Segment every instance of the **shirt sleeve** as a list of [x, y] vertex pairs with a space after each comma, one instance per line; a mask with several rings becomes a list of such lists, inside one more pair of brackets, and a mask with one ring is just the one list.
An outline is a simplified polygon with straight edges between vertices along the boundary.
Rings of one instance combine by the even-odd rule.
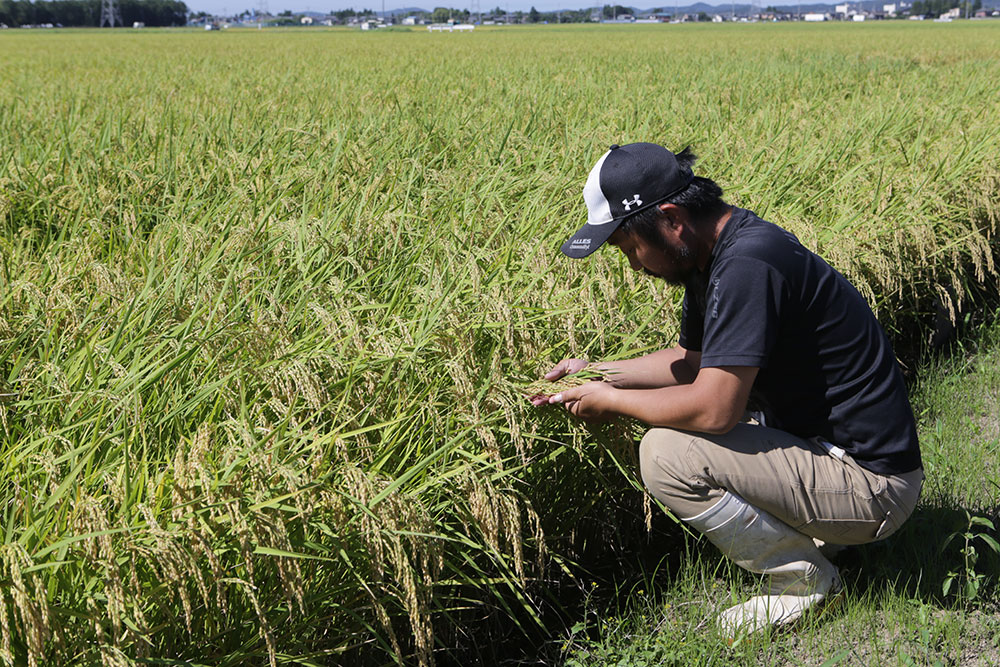
[[750, 257], [734, 257], [712, 274], [707, 290], [703, 331], [701, 367], [749, 366], [765, 369], [777, 337], [784, 299], [784, 281], [775, 268], [762, 260]]

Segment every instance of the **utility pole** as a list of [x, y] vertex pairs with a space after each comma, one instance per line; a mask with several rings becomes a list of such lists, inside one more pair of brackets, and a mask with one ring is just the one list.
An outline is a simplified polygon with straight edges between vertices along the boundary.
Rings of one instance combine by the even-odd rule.
[[120, 27], [122, 24], [122, 20], [113, 0], [102, 0], [101, 5], [101, 15], [99, 27], [104, 27], [105, 23], [112, 28], [115, 26], [116, 22]]

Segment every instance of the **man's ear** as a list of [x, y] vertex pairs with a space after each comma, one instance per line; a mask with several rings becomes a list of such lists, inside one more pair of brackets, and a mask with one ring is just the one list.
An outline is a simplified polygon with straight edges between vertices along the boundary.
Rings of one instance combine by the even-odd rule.
[[682, 226], [685, 219], [684, 210], [675, 204], [665, 202], [658, 205], [657, 207], [667, 222], [671, 227], [676, 229]]

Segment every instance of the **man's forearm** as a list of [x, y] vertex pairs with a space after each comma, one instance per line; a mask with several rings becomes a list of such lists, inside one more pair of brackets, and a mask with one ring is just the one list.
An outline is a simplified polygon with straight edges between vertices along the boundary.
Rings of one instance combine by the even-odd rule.
[[701, 370], [694, 383], [649, 389], [619, 389], [606, 382], [595, 381], [567, 389], [547, 398], [547, 404], [563, 404], [570, 413], [585, 419], [606, 419], [617, 415], [631, 417], [652, 426], [661, 426], [708, 433], [724, 433], [731, 429], [741, 418], [758, 371], [757, 367], [709, 367]]
[[605, 375], [606, 381], [616, 387], [624, 389], [647, 389], [689, 384], [694, 381], [698, 371], [697, 367], [692, 365], [684, 350], [677, 346], [632, 359], [591, 364], [593, 369], [601, 371]]
[[618, 414], [634, 418], [652, 426], [663, 426], [708, 433], [725, 433], [735, 426], [745, 411], [747, 400], [758, 370], [754, 367], [705, 368], [694, 383], [684, 386], [672, 386], [649, 390], [611, 389], [607, 399], [610, 410]]
[[618, 414], [636, 419], [650, 426], [660, 426], [706, 433], [725, 432], [726, 428], [723, 418], [714, 412], [715, 406], [699, 399], [692, 385], [663, 387], [650, 390], [619, 390], [612, 395], [611, 408]]

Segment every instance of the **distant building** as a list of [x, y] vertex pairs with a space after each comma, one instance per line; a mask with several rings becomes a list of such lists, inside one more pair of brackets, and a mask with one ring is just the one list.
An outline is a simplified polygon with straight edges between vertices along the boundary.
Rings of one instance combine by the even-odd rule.
[[451, 23], [447, 24], [432, 24], [427, 26], [428, 32], [452, 32], [456, 31], [463, 32], [473, 31], [475, 27], [473, 24], [458, 24]]
[[851, 18], [855, 22], [863, 22], [866, 20], [866, 16], [862, 14], [856, 14]]
[[300, 24], [303, 25], [312, 25], [314, 22], [313, 18], [309, 16], [302, 16], [300, 19]]
[[845, 3], [846, 4], [840, 4], [835, 6], [835, 13], [841, 15], [846, 16], [849, 11], [849, 4]]
[[807, 22], [822, 22], [828, 19], [827, 15], [823, 13], [807, 13], [803, 15], [803, 20]]

